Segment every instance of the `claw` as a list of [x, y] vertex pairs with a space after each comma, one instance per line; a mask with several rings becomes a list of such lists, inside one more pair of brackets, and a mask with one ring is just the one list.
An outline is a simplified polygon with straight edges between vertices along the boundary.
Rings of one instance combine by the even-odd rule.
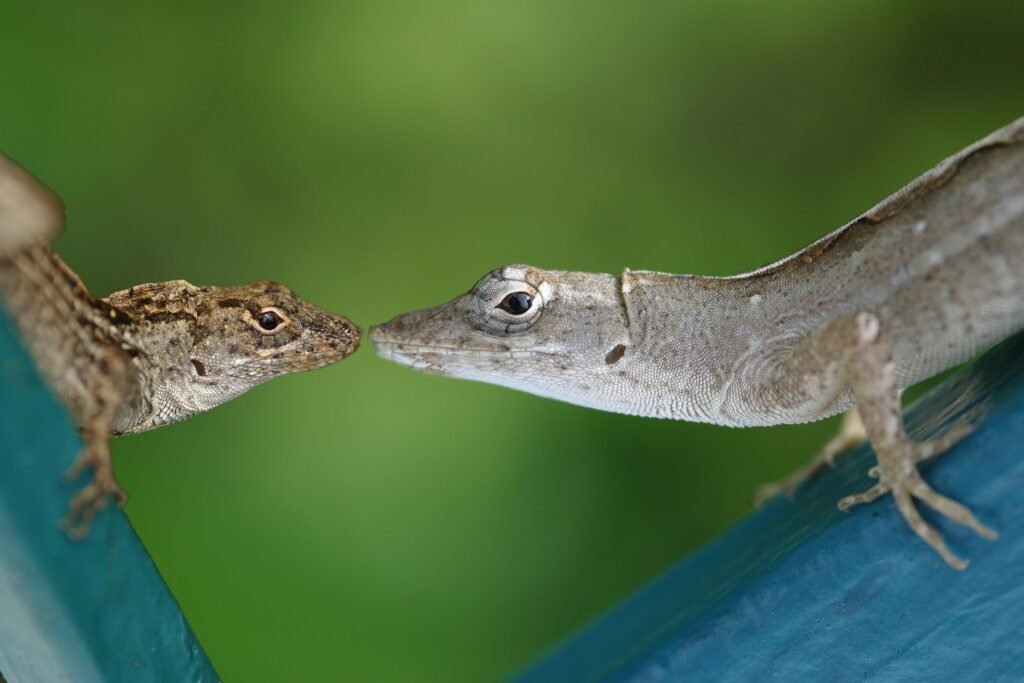
[[973, 432], [974, 427], [967, 423], [958, 423], [942, 436], [934, 438], [924, 442], [916, 443], [914, 450], [914, 457], [917, 462], [921, 462], [936, 456], [944, 452], [969, 434]]
[[880, 481], [865, 492], [845, 497], [839, 501], [838, 508], [844, 511], [855, 505], [871, 502], [890, 492], [898, 508], [912, 530], [941, 556], [949, 565], [958, 570], [964, 570], [969, 563], [953, 554], [948, 548], [940, 533], [922, 518], [914, 503], [915, 498], [951, 520], [969, 528], [982, 537], [992, 540], [998, 538], [998, 533], [980, 522], [967, 507], [934, 491], [923, 479], [916, 468], [917, 463], [944, 452], [972, 430], [969, 426], [959, 425], [941, 437], [920, 443], [904, 442], [893, 445], [889, 451], [882, 451], [879, 457], [879, 464], [870, 469], [868, 474]]
[[105, 508], [111, 498], [115, 498], [120, 508], [126, 504], [128, 498], [127, 493], [110, 477], [108, 482], [98, 472], [95, 480], [75, 495], [69, 507], [68, 513], [62, 522], [62, 526], [74, 540], [79, 540], [88, 535], [94, 517]]
[[95, 454], [95, 449], [87, 447], [83, 449], [72, 465], [64, 472], [63, 477], [66, 482], [70, 482], [76, 479], [88, 468], [97, 469], [101, 463], [100, 458]]
[[969, 563], [953, 554], [949, 549], [940, 533], [930, 525], [921, 517], [914, 504], [911, 495], [903, 486], [894, 493], [894, 499], [898, 508], [914, 532], [940, 555], [950, 566], [960, 571], [966, 569]]
[[66, 478], [73, 479], [78, 477], [85, 468], [94, 469], [93, 479], [72, 498], [67, 515], [62, 521], [61, 526], [73, 540], [79, 540], [87, 536], [94, 518], [107, 504], [111, 498], [115, 499], [120, 507], [124, 507], [128, 499], [128, 495], [118, 483], [114, 475], [108, 446], [105, 441], [94, 441], [89, 443], [65, 474]]
[[869, 503], [876, 500], [889, 492], [889, 488], [880, 483], [861, 493], [847, 496], [843, 498], [837, 503], [840, 510], [845, 511], [856, 505]]
[[967, 507], [956, 501], [939, 494], [929, 487], [922, 479], [916, 486], [912, 487], [910, 491], [911, 495], [946, 517], [969, 528], [979, 535], [993, 541], [999, 537], [997, 532], [981, 523]]

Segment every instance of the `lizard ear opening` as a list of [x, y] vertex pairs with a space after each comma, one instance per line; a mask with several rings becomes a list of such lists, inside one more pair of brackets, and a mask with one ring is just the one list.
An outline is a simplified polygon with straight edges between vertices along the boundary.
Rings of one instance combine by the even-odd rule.
[[607, 365], [612, 365], [618, 362], [623, 356], [626, 350], [626, 346], [622, 344], [618, 344], [607, 353], [605, 357], [605, 361]]

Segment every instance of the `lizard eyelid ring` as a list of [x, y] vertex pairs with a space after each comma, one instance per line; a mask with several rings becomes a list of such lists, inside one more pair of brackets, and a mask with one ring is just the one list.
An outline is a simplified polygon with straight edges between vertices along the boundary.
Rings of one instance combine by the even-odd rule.
[[290, 320], [285, 313], [280, 309], [276, 307], [265, 307], [257, 314], [252, 319], [255, 328], [261, 333], [267, 335], [274, 334], [284, 329]]
[[544, 305], [544, 298], [538, 290], [528, 283], [517, 280], [486, 278], [478, 284], [476, 289], [477, 309], [484, 323], [495, 332], [501, 335], [525, 331], [540, 319]]

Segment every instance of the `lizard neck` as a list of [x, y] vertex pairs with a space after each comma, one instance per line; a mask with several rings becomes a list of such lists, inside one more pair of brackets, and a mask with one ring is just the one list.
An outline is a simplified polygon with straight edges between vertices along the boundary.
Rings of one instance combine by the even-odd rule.
[[[259, 382], [228, 382], [214, 372], [206, 356], [198, 347], [213, 345], [228, 352], [232, 345], [226, 331], [208, 329], [199, 322], [205, 307], [201, 289], [183, 280], [141, 285], [111, 294], [106, 300], [132, 320], [130, 327], [131, 345], [138, 353], [132, 358], [137, 371], [140, 399], [134, 406], [126, 406], [117, 427], [117, 433], [136, 433], [181, 420], [214, 407], [242, 393]], [[218, 335], [224, 338], [210, 339]]]
[[768, 282], [760, 276], [745, 278], [709, 278], [627, 270], [622, 276], [624, 304], [628, 313], [630, 346], [619, 365], [619, 380], [636, 388], [624, 402], [625, 412], [649, 416], [736, 426], [754, 424], [747, 417], [728, 414], [724, 408], [732, 388], [758, 382], [762, 373], [766, 376], [774, 370], [773, 357], [782, 355], [815, 323], [810, 318], [797, 320], [786, 311], [800, 311], [800, 306], [784, 307], [764, 289]]
[[151, 329], [143, 332], [137, 339], [140, 352], [135, 361], [139, 371], [141, 402], [133, 409], [125, 409], [116, 431], [123, 434], [140, 432], [182, 420], [215, 407], [239, 395], [258, 383], [254, 382], [244, 385], [223, 382], [217, 378], [206, 375], [206, 368], [202, 361], [192, 358], [189, 337], [183, 336], [172, 342], [166, 334], [172, 330]]

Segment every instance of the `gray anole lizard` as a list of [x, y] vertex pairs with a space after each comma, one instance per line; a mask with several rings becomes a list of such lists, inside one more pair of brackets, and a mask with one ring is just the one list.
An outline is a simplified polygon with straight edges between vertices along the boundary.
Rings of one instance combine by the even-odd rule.
[[[904, 432], [899, 397], [901, 389], [969, 359], [984, 348], [1024, 327], [1024, 117], [949, 158], [860, 217], [787, 258], [757, 270], [732, 277], [706, 277], [626, 270], [619, 277], [512, 265], [488, 273], [467, 293], [441, 306], [400, 315], [370, 332], [379, 355], [427, 372], [488, 382], [607, 411], [737, 426], [761, 426], [818, 420], [855, 407], [877, 455], [874, 487], [838, 502], [842, 509], [891, 494], [911, 528], [955, 568], [967, 565], [950, 552], [940, 534], [918, 514], [915, 498], [989, 539], [997, 536], [964, 506], [933, 491], [918, 473], [918, 462], [942, 453], [968, 431], [963, 426], [928, 442], [913, 442]], [[831, 458], [828, 454], [815, 459], [812, 470]]]
[[69, 474], [75, 475], [88, 467], [94, 470], [93, 480], [73, 498], [67, 522], [73, 536], [86, 534], [91, 519], [113, 495], [122, 505], [128, 498], [114, 477], [108, 441], [112, 435], [136, 433], [174, 422], [214, 407], [276, 376], [327, 366], [357, 350], [361, 331], [347, 319], [324, 311], [297, 297], [285, 286], [264, 280], [237, 287], [197, 287], [184, 280], [142, 284], [98, 299], [46, 243], [64, 229], [63, 204], [51, 191], [4, 155], [0, 153], [0, 299], [51, 389], [67, 408], [86, 444]]

